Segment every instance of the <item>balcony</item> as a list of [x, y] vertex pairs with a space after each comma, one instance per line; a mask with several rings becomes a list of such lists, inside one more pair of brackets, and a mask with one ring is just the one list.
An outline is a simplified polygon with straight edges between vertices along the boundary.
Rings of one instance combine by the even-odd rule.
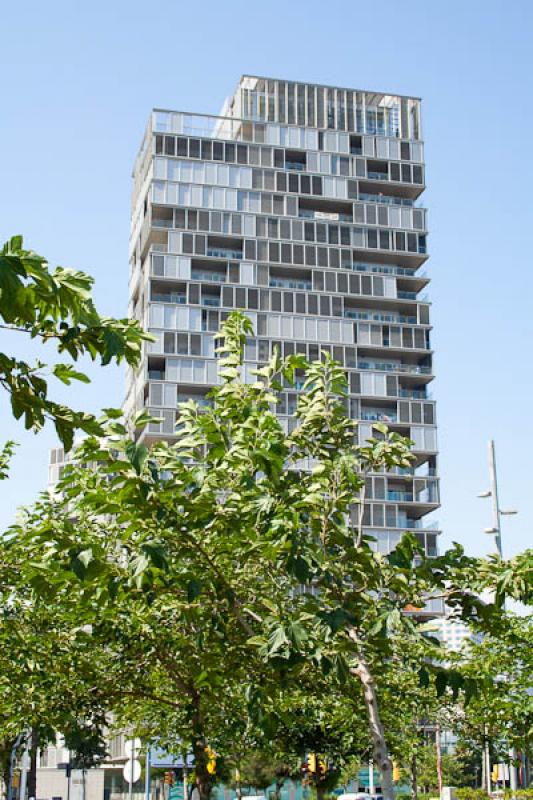
[[193, 269], [191, 273], [192, 279], [202, 281], [217, 283], [226, 283], [226, 277], [225, 273], [221, 273], [205, 271], [197, 270]]
[[186, 295], [182, 293], [171, 292], [165, 293], [152, 292], [151, 299], [152, 302], [162, 302], [169, 303], [186, 304]]
[[269, 286], [275, 288], [284, 288], [293, 289], [308, 290], [312, 290], [312, 281], [294, 280], [287, 279], [285, 280], [275, 278], [271, 278], [269, 282]]
[[208, 248], [206, 254], [210, 257], [231, 260], [242, 260], [243, 256], [242, 251], [225, 248]]
[[392, 410], [362, 409], [360, 415], [360, 419], [364, 421], [394, 423], [398, 422], [398, 417], [396, 412]]
[[204, 296], [201, 300], [201, 305], [211, 307], [221, 307], [221, 302], [219, 297], [214, 297]]
[[423, 390], [418, 390], [400, 389], [399, 393], [399, 397], [402, 398], [420, 400], [424, 400], [431, 399], [431, 394]]
[[382, 172], [373, 171], [369, 171], [367, 174], [368, 179], [383, 181], [388, 181], [389, 179], [388, 173]]
[[344, 318], [366, 321], [374, 321], [392, 323], [399, 323], [416, 324], [417, 320], [416, 316], [404, 315], [396, 313], [369, 312], [359, 311], [354, 311], [346, 309], [344, 312]]
[[408, 277], [425, 278], [426, 274], [425, 272], [419, 273], [415, 270], [410, 268], [380, 264], [354, 262], [351, 266], [352, 271], [396, 275]]
[[398, 364], [386, 362], [379, 362], [359, 361], [357, 365], [357, 369], [366, 370], [387, 371], [404, 373], [404, 374], [427, 375], [432, 375], [432, 368], [428, 366], [413, 365], [407, 364]]
[[306, 167], [305, 163], [296, 161], [292, 161], [286, 160], [285, 163], [285, 169], [290, 170], [305, 171]]
[[390, 196], [365, 192], [360, 192], [358, 200], [365, 202], [373, 202], [390, 205], [413, 207], [415, 201], [411, 198], [407, 198], [394, 196]]
[[388, 501], [401, 502], [413, 502], [413, 493], [409, 492], [390, 490], [386, 492], [386, 498]]

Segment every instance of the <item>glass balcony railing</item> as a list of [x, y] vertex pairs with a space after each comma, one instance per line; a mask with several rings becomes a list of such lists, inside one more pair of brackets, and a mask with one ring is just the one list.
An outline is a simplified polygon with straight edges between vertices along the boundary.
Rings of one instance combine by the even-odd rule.
[[305, 290], [312, 290], [312, 283], [309, 281], [285, 280], [272, 278], [269, 282], [269, 287], [280, 288], [298, 289]]
[[205, 306], [214, 307], [220, 307], [221, 303], [220, 298], [216, 297], [202, 297], [201, 304], [201, 305]]
[[418, 273], [415, 270], [403, 267], [377, 264], [355, 262], [351, 265], [351, 269], [358, 272], [364, 272], [386, 274], [397, 275], [409, 277], [426, 277], [426, 272]]
[[344, 317], [349, 319], [395, 323], [401, 323], [416, 324], [417, 320], [416, 316], [396, 314], [394, 313], [367, 312], [350, 310], [346, 309], [344, 312]]
[[413, 494], [408, 492], [398, 491], [386, 491], [386, 499], [390, 501], [403, 502], [413, 502]]
[[164, 228], [169, 229], [173, 227], [173, 220], [169, 219], [164, 219], [152, 218], [152, 227]]
[[309, 209], [299, 209], [298, 216], [305, 219], [314, 219], [336, 221], [341, 221], [353, 223], [353, 217], [352, 215], [339, 212], [335, 212], [317, 211]]
[[387, 371], [395, 371], [408, 374], [432, 375], [432, 368], [427, 366], [400, 364], [396, 364], [388, 362], [379, 362], [359, 361], [357, 365], [358, 369], [366, 370]]
[[358, 200], [366, 202], [375, 202], [383, 204], [413, 207], [415, 201], [409, 198], [393, 197], [380, 194], [360, 193]]
[[229, 249], [230, 248], [208, 248], [207, 252], [207, 256], [217, 258], [229, 259], [233, 259], [240, 260], [243, 256], [242, 251]]
[[157, 293], [153, 292], [151, 296], [151, 301], [158, 302], [185, 304], [186, 302], [186, 295], [181, 293]]
[[362, 410], [360, 415], [360, 419], [366, 421], [396, 423], [398, 420], [397, 413], [391, 410], [387, 411], [367, 410]]
[[385, 181], [388, 181], [389, 179], [388, 173], [379, 172], [375, 171], [369, 171], [366, 176], [370, 179]]
[[305, 171], [306, 167], [305, 163], [290, 161], [285, 161], [285, 169], [290, 170]]
[[211, 282], [218, 283], [222, 283], [226, 282], [226, 275], [222, 273], [208, 272], [196, 270], [192, 270], [191, 277], [194, 280], [206, 281]]
[[422, 390], [416, 390], [400, 389], [399, 393], [399, 397], [402, 398], [421, 400], [431, 399], [431, 394]]

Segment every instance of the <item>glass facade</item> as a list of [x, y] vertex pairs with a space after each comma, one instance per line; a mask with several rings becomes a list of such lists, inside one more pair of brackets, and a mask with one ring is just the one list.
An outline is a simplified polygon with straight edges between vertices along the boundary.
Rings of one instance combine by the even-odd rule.
[[[147, 347], [140, 371], [129, 374], [126, 402], [127, 411], [146, 407], [164, 420], [141, 434], [147, 441], [173, 437], [178, 403], [190, 397], [204, 404], [208, 389], [218, 381], [213, 335], [231, 309], [242, 309], [251, 318], [256, 335], [245, 344], [245, 378], [278, 347], [284, 355], [300, 352], [313, 361], [325, 350], [344, 365], [349, 378], [349, 413], [359, 421], [360, 442], [371, 436], [373, 423], [380, 421], [413, 440], [416, 461], [412, 468], [369, 477], [364, 523], [382, 553], [396, 545], [403, 530], [413, 529], [430, 556], [436, 554], [438, 532], [423, 521], [439, 504], [435, 405], [428, 388], [433, 378], [429, 303], [425, 293], [429, 280], [422, 267], [427, 259], [427, 217], [419, 199], [424, 189], [423, 143], [420, 138], [420, 102], [416, 99], [244, 76], [222, 117], [153, 110], [134, 170], [130, 256], [130, 311], [157, 339]], [[278, 411], [282, 424], [289, 430], [300, 384], [286, 388]]]

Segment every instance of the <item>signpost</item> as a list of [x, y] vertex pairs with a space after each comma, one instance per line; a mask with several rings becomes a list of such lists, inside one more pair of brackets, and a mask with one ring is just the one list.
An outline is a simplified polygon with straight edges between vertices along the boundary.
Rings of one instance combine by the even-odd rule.
[[141, 765], [136, 756], [141, 747], [141, 743], [140, 739], [137, 738], [127, 741], [125, 745], [125, 751], [128, 759], [123, 768], [123, 774], [124, 778], [129, 784], [129, 800], [132, 800], [133, 794], [133, 784], [137, 782], [141, 775]]

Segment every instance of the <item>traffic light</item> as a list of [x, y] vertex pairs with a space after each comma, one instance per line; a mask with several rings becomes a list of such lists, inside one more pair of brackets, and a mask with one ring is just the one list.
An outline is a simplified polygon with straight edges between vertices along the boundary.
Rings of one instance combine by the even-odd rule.
[[214, 775], [216, 772], [216, 753], [208, 747], [206, 746], [205, 751], [208, 757], [207, 766], [207, 770], [210, 775]]
[[393, 762], [393, 773], [392, 778], [393, 776], [393, 781], [396, 782], [400, 780], [401, 775], [400, 771], [400, 767], [396, 764], [398, 763]]
[[164, 784], [170, 786], [174, 786], [175, 782], [175, 775], [174, 771], [166, 771], [164, 774]]
[[312, 753], [311, 752], [308, 756], [308, 769], [309, 773], [314, 774], [317, 772], [317, 761], [316, 754]]

